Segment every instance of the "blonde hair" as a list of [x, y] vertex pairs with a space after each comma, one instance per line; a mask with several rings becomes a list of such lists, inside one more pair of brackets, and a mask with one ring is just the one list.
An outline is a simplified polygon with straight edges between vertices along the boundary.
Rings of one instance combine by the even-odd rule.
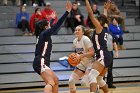
[[93, 29], [87, 28], [82, 25], [77, 26], [81, 28], [83, 33], [85, 34], [82, 34], [86, 36], [91, 40], [92, 39], [91, 35], [93, 31]]

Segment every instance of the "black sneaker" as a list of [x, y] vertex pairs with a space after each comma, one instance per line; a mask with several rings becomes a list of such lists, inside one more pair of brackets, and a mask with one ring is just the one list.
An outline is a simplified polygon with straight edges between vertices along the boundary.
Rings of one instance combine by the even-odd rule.
[[116, 88], [116, 86], [112, 85], [108, 85], [108, 88]]

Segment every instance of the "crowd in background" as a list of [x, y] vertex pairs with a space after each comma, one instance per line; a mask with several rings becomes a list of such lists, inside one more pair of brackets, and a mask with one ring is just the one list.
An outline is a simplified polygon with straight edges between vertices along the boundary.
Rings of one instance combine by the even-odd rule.
[[[31, 0], [32, 1], [32, 5], [35, 6], [35, 9], [33, 14], [29, 15], [28, 11], [26, 11], [26, 7], [29, 1], [29, 0], [11, 0], [13, 5], [19, 5], [20, 7], [19, 11], [16, 16], [16, 24], [17, 28], [21, 29], [24, 33], [24, 35], [34, 35], [35, 31], [35, 23], [43, 19], [45, 19], [49, 21], [51, 21], [52, 17], [51, 17], [53, 13], [57, 14], [55, 10], [51, 8], [51, 3], [49, 2], [45, 3], [44, 0]], [[117, 6], [113, 1], [109, 0], [111, 3], [111, 4], [106, 14], [106, 15], [108, 18], [109, 22], [107, 26], [108, 26], [108, 28], [113, 35], [114, 38], [116, 39], [118, 46], [119, 49], [125, 49], [123, 46], [123, 33], [128, 33], [128, 31], [126, 31], [124, 23], [124, 18], [121, 14], [120, 11]], [[73, 2], [72, 5], [72, 10], [66, 20], [64, 24], [64, 25], [67, 29], [70, 28], [72, 33], [74, 33], [75, 29], [76, 26], [81, 25], [82, 25], [89, 28], [93, 29], [95, 28], [90, 19], [89, 16], [85, 17], [84, 16], [81, 11], [79, 7], [80, 5], [80, 1], [84, 1], [82, 0], [76, 0], [76, 2]], [[90, 0], [94, 16], [97, 18], [101, 14], [97, 7], [98, 7], [98, 3], [97, 5], [96, 0]], [[4, 1], [0, 1], [5, 5], [7, 5], [7, 0], [2, 0]], [[58, 18], [57, 16], [52, 25], [52, 26], [57, 22]], [[44, 9], [37, 8], [37, 6], [44, 6]], [[58, 33], [53, 33], [56, 34]], [[27, 32], [26, 30], [27, 28]]]
[[[51, 3], [49, 2], [46, 3], [44, 3], [44, 9], [41, 10], [40, 8], [36, 7], [33, 14], [31, 15], [30, 16], [27, 10], [26, 12], [26, 6], [23, 4], [24, 5], [20, 7], [20, 11], [17, 13], [16, 18], [16, 24], [17, 28], [20, 28], [24, 33], [24, 35], [34, 35], [35, 31], [35, 23], [43, 19], [45, 19], [51, 22], [52, 16], [54, 13], [57, 14], [55, 10], [51, 8]], [[116, 39], [118, 46], [119, 49], [126, 49], [123, 46], [123, 33], [128, 32], [125, 29], [124, 21], [124, 17], [121, 15], [120, 11], [115, 3], [110, 1], [111, 3], [111, 4], [106, 14], [106, 15], [108, 18], [109, 23], [107, 23], [107, 26], [111, 33], [112, 33], [114, 38]], [[95, 28], [90, 19], [89, 16], [85, 17], [84, 16], [81, 11], [77, 2], [73, 2], [72, 5], [72, 10], [69, 15], [65, 21], [64, 25], [67, 29], [70, 28], [72, 33], [74, 33], [75, 29], [76, 26], [81, 25], [85, 26], [85, 27], [93, 29]], [[97, 18], [98, 18], [101, 13], [100, 12], [97, 7], [99, 6], [97, 5], [95, 1], [93, 4], [91, 4], [94, 16]], [[58, 18], [57, 16], [52, 25], [52, 26], [57, 23]], [[26, 30], [27, 28], [28, 32]], [[53, 33], [56, 34], [58, 33]]]

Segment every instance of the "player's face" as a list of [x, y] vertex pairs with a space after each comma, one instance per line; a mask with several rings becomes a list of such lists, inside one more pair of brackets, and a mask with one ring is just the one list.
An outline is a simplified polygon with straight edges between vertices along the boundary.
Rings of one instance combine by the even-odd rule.
[[82, 28], [78, 26], [77, 28], [76, 26], [75, 33], [76, 37], [81, 37], [83, 34]]
[[118, 23], [116, 19], [113, 19], [113, 23], [114, 25], [118, 25]]

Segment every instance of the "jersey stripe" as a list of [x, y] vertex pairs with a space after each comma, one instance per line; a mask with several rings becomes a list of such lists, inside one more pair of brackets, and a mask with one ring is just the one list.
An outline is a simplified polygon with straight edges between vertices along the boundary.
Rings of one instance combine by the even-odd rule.
[[45, 42], [44, 48], [42, 54], [42, 56], [44, 56], [46, 52], [48, 44], [48, 42]]
[[95, 35], [95, 39], [97, 47], [97, 49], [100, 49], [100, 43], [99, 45], [98, 35]]

